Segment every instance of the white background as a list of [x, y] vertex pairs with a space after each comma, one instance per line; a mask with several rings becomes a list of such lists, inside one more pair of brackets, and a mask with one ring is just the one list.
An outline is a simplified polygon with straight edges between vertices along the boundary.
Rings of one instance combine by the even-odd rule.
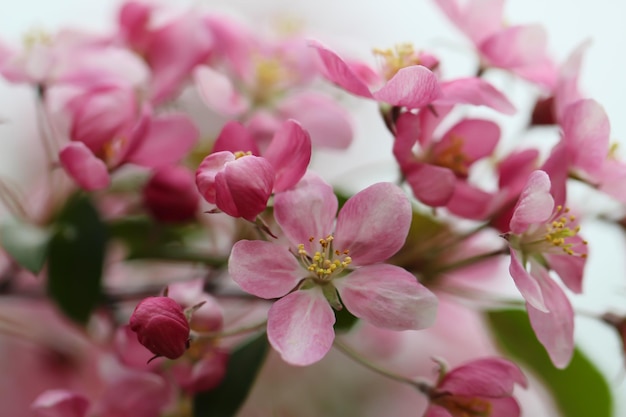
[[[302, 18], [311, 31], [324, 40], [350, 48], [362, 57], [367, 57], [372, 47], [389, 47], [398, 42], [411, 41], [418, 48], [444, 49], [451, 59], [443, 62], [450, 75], [455, 73], [454, 62], [463, 67], [463, 39], [428, 0], [345, 1], [317, 0], [271, 0], [267, 1], [239, 0], [205, 2], [213, 7], [237, 13], [244, 9], [250, 20], [265, 27], [270, 23], [269, 17], [277, 14]], [[626, 122], [624, 100], [626, 96], [626, 56], [624, 45], [626, 38], [626, 6], [615, 0], [509, 0], [506, 12], [509, 23], [543, 23], [549, 32], [550, 49], [558, 60], [563, 60], [573, 48], [588, 37], [594, 41], [586, 56], [582, 79], [583, 90], [604, 106], [611, 120], [613, 140], [626, 141]], [[113, 27], [117, 1], [105, 0], [30, 0], [13, 1], [2, 0], [4, 6], [0, 15], [0, 39], [8, 43], [18, 43], [26, 29], [41, 28], [50, 31], [69, 25], [98, 30]], [[600, 251], [592, 252], [585, 287], [588, 296], [575, 300], [577, 306], [597, 311], [604, 311], [599, 307], [608, 305], [617, 311], [626, 312], [626, 276], [624, 272], [624, 255], [626, 251], [621, 233], [598, 223], [588, 224], [585, 231], [592, 248], [603, 247]], [[0, 141], [0, 175], [20, 179], [36, 168], [28, 165], [29, 146], [25, 146], [27, 136], [35, 135], [34, 127], [20, 124], [31, 109], [29, 92], [0, 82]], [[612, 333], [592, 320], [581, 318], [577, 323], [577, 339], [584, 349], [589, 351], [615, 387], [618, 397], [616, 416], [626, 416], [626, 382], [622, 382], [620, 346]], [[383, 133], [380, 123], [362, 119], [357, 130], [358, 135]], [[373, 148], [373, 153], [359, 156], [364, 161], [376, 162], [377, 150]], [[339, 176], [344, 166], [340, 165], [334, 173]]]

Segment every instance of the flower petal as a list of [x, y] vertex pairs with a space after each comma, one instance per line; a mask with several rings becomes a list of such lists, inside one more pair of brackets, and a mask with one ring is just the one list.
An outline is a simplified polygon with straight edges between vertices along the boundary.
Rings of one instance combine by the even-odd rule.
[[342, 302], [350, 312], [376, 326], [393, 330], [417, 330], [431, 326], [435, 320], [438, 302], [437, 298], [425, 287], [420, 284], [414, 276], [407, 271], [397, 266], [384, 264], [367, 266], [357, 269], [344, 278], [334, 279], [333, 283], [339, 292]]
[[565, 368], [571, 360], [574, 349], [574, 314], [573, 309], [566, 295], [556, 282], [552, 280], [545, 269], [539, 269], [534, 273], [541, 288], [545, 304], [550, 312], [542, 312], [527, 303], [527, 310], [532, 327], [539, 340], [546, 349], [554, 365], [560, 369]]
[[268, 313], [268, 322], [267, 329], [269, 342], [287, 363], [294, 365], [304, 366], [312, 364], [322, 359], [331, 348], [334, 338], [334, 330], [335, 316], [332, 309], [318, 286], [308, 290], [299, 290], [286, 296], [274, 303]]
[[309, 164], [311, 157], [311, 140], [309, 134], [302, 127], [299, 123], [293, 120], [286, 120], [281, 126], [274, 136], [270, 144], [267, 148], [263, 156], [273, 166], [275, 173], [274, 192], [280, 192], [292, 188], [302, 177], [305, 173]]
[[337, 218], [337, 225], [335, 233], [335, 248], [341, 251], [348, 249], [354, 265], [366, 265], [384, 261], [396, 253], [404, 244], [412, 219], [412, 211], [410, 202], [404, 192], [398, 187], [391, 183], [377, 183], [361, 191], [349, 199], [342, 208]]
[[539, 284], [535, 278], [525, 268], [521, 261], [517, 252], [513, 249], [510, 250], [511, 258], [511, 262], [509, 268], [509, 272], [521, 294], [527, 302], [535, 308], [542, 311], [547, 312], [548, 310]]
[[484, 105], [505, 114], [514, 114], [516, 110], [512, 103], [508, 99], [505, 95], [483, 79], [473, 77], [457, 79], [441, 83], [442, 96], [433, 103], [436, 105], [446, 105], [463, 104]]
[[224, 167], [226, 163], [234, 161], [235, 157], [233, 153], [228, 151], [223, 151], [210, 154], [200, 164], [196, 172], [196, 184], [200, 193], [206, 201], [214, 205], [216, 201], [216, 190], [215, 186], [216, 176]]
[[223, 127], [214, 143], [211, 153], [216, 153], [221, 151], [240, 152], [250, 152], [254, 155], [258, 156], [260, 153], [257, 145], [252, 135], [249, 130], [237, 121], [229, 121]]
[[315, 174], [308, 172], [293, 189], [275, 194], [274, 209], [275, 218], [286, 236], [293, 245], [304, 244], [307, 251], [312, 249], [309, 239], [311, 237], [318, 239], [327, 237], [332, 232], [337, 211], [338, 203], [332, 187]]
[[203, 65], [198, 67], [194, 70], [193, 77], [201, 98], [207, 107], [223, 116], [231, 117], [235, 117], [245, 112], [248, 108], [248, 104], [244, 97], [239, 94], [235, 89], [229, 78], [223, 74], [207, 66]]
[[455, 395], [474, 397], [504, 397], [512, 395], [515, 383], [525, 387], [528, 381], [518, 366], [511, 362], [504, 359], [493, 357], [489, 357], [472, 361], [464, 365], [455, 368], [445, 375], [438, 387], [441, 391], [447, 391]]
[[317, 51], [321, 61], [321, 71], [325, 78], [336, 84], [343, 89], [355, 95], [367, 98], [373, 98], [372, 94], [367, 86], [350, 67], [347, 63], [334, 52], [316, 40], [309, 40], [307, 43]]
[[448, 168], [438, 166], [415, 161], [411, 165], [408, 164], [403, 167], [403, 172], [416, 198], [425, 204], [434, 207], [443, 206], [448, 203], [453, 194], [457, 180], [453, 171]]
[[108, 187], [110, 179], [107, 166], [101, 159], [97, 158], [85, 144], [81, 142], [71, 142], [62, 149], [59, 154], [59, 159], [62, 166], [69, 176], [83, 189], [89, 191], [99, 190]]
[[400, 69], [382, 88], [373, 93], [375, 100], [382, 101], [397, 106], [404, 106], [411, 109], [415, 109], [423, 107], [429, 104], [434, 100], [441, 96], [441, 90], [439, 86], [439, 82], [435, 74], [426, 67], [419, 65], [415, 65]]
[[233, 246], [228, 263], [229, 274], [236, 283], [245, 291], [259, 297], [267, 299], [282, 297], [294, 288], [303, 276], [305, 272], [296, 259], [289, 251], [287, 247], [264, 241], [256, 241], [240, 240]]
[[551, 183], [550, 179], [547, 173], [540, 170], [536, 170], [530, 176], [520, 196], [511, 219], [510, 224], [511, 231], [515, 233], [523, 233], [532, 224], [540, 224], [546, 222], [550, 217], [554, 209], [554, 199], [550, 193]]
[[84, 417], [87, 413], [89, 406], [89, 400], [84, 396], [75, 392], [63, 389], [53, 389], [42, 392], [31, 404], [31, 409], [34, 417]]

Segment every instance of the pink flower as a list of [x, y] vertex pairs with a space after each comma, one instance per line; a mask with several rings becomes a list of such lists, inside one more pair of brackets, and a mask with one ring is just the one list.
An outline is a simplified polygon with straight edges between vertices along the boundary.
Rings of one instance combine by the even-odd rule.
[[130, 327], [137, 335], [139, 342], [157, 356], [163, 356], [171, 359], [175, 359], [183, 355], [188, 347], [190, 328], [182, 308], [176, 301], [167, 297], [149, 297], [140, 302], [136, 307], [130, 319]]
[[459, 2], [459, 0], [434, 0], [452, 22], [473, 42], [483, 61], [482, 65], [486, 67], [494, 67], [506, 69], [528, 80], [552, 89], [556, 76], [556, 69], [546, 50], [547, 38], [545, 30], [540, 25], [527, 25], [505, 26], [503, 14], [504, 0], [486, 0]]
[[276, 132], [271, 142], [259, 157], [259, 148], [249, 131], [238, 122], [230, 122], [226, 124], [215, 143], [213, 153], [206, 157], [196, 171], [196, 181], [199, 191], [206, 201], [217, 206], [222, 211], [234, 217], [240, 217], [252, 221], [266, 208], [267, 202], [272, 192], [281, 192], [294, 186], [304, 174], [309, 163], [311, 155], [311, 142], [308, 134], [295, 120], [286, 120]]
[[484, 358], [475, 360], [455, 368], [442, 377], [430, 394], [431, 403], [424, 417], [459, 417], [482, 416], [505, 417], [520, 417], [520, 408], [516, 400], [512, 396], [515, 383], [523, 387], [527, 386], [526, 378], [518, 367], [512, 363], [503, 359], [495, 358]]
[[84, 417], [89, 407], [89, 400], [82, 395], [71, 391], [60, 389], [48, 390], [39, 395], [32, 403], [31, 408], [35, 417]]
[[550, 192], [551, 182], [545, 171], [534, 171], [530, 176], [514, 210], [510, 223], [510, 232], [507, 236], [511, 254], [510, 274], [525, 300], [531, 324], [539, 340], [545, 347], [556, 367], [563, 368], [568, 364], [574, 349], [573, 332], [574, 328], [572, 307], [563, 290], [550, 277], [548, 270], [554, 270], [569, 289], [578, 294], [582, 291], [583, 270], [586, 262], [587, 250], [586, 243], [578, 234], [579, 228], [576, 224], [574, 216], [561, 206], [555, 207], [554, 199]]
[[193, 219], [199, 206], [199, 195], [195, 183], [194, 174], [186, 168], [179, 166], [172, 166], [157, 170], [143, 188], [142, 195], [143, 204], [154, 218], [165, 223], [175, 223], [188, 221]]
[[[412, 109], [418, 109], [430, 105], [445, 105], [462, 104], [485, 105], [507, 114], [515, 113], [515, 108], [505, 96], [490, 84], [479, 78], [464, 78], [444, 82], [440, 82], [435, 74], [428, 68], [422, 65], [417, 65], [410, 60], [394, 70], [385, 69], [386, 77], [375, 76], [376, 71], [369, 69], [364, 69], [364, 64], [357, 67], [346, 62], [332, 50], [316, 41], [310, 40], [310, 45], [317, 50], [321, 61], [321, 69], [325, 78], [352, 94], [397, 106]], [[382, 87], [373, 92], [370, 86], [375, 78], [375, 84], [382, 83]], [[428, 59], [426, 63], [430, 63], [432, 59]], [[368, 74], [367, 79], [362, 74]]]
[[268, 313], [268, 339], [286, 362], [297, 365], [309, 365], [322, 359], [330, 348], [334, 339], [333, 326], [335, 319], [331, 306], [340, 309], [342, 304], [353, 314], [377, 326], [396, 330], [419, 329], [429, 326], [434, 320], [437, 302], [435, 296], [418, 282], [415, 277], [402, 268], [382, 263], [400, 249], [407, 235], [412, 216], [410, 204], [402, 191], [391, 183], [377, 183], [358, 193], [347, 201], [335, 220], [338, 203], [331, 187], [316, 176], [306, 175], [294, 189], [275, 195], [274, 217], [291, 245], [285, 246], [273, 242], [241, 240], [234, 245], [229, 261], [229, 272], [233, 279], [247, 292], [266, 299], [278, 298]]
[[[437, 108], [438, 116], [428, 111], [416, 113], [406, 112], [400, 115], [396, 123], [396, 138], [393, 149], [394, 155], [402, 171], [416, 198], [427, 205], [442, 206], [448, 203], [462, 183], [466, 183], [470, 167], [475, 161], [490, 156], [500, 139], [500, 127], [495, 123], [487, 120], [473, 119], [463, 119], [450, 128], [437, 140], [433, 133], [450, 111], [451, 107]], [[419, 143], [419, 150], [416, 154], [412, 148]]]

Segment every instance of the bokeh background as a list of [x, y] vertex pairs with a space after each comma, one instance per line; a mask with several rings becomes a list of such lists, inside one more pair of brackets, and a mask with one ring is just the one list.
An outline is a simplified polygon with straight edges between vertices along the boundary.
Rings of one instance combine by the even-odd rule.
[[[410, 41], [418, 48], [433, 49], [441, 56], [448, 76], [466, 74], [471, 70], [472, 58], [466, 41], [429, 0], [344, 1], [320, 0], [218, 0], [189, 2], [170, 1], [178, 6], [190, 5], [205, 6], [236, 16], [266, 32], [275, 23], [288, 18], [304, 26], [307, 32], [336, 48], [364, 59], [371, 59], [371, 47], [391, 47], [394, 43]], [[626, 3], [610, 0], [508, 0], [505, 14], [511, 23], [542, 23], [548, 31], [550, 49], [559, 62], [586, 38], [593, 40], [585, 59], [581, 81], [583, 91], [604, 105], [611, 121], [613, 139], [626, 147], [626, 122], [624, 100], [626, 96], [626, 56], [624, 52]], [[114, 27], [118, 0], [4, 0], [0, 15], [0, 39], [9, 44], [18, 44], [26, 31], [35, 28], [52, 31], [68, 25], [98, 31]], [[584, 296], [573, 299], [576, 307], [592, 312], [601, 312], [607, 309], [626, 314], [626, 249], [623, 233], [597, 220], [583, 225], [585, 234], [594, 250], [591, 254]], [[31, 162], [36, 133], [32, 93], [27, 88], [12, 86], [0, 79], [0, 176], [28, 184], [44, 168]], [[381, 121], [371, 117], [374, 103], [356, 103], [357, 140], [347, 156], [328, 155], [323, 164], [327, 178], [357, 181], [366, 173], [384, 169], [386, 161], [380, 157], [389, 153], [388, 136]], [[576, 338], [581, 347], [588, 352], [613, 385], [616, 395], [616, 416], [626, 416], [626, 385], [620, 343], [611, 330], [589, 318], [577, 318]], [[584, 192], [579, 198], [589, 203], [588, 209], [615, 216], [621, 210], [619, 205]], [[530, 105], [525, 94], [525, 85], [504, 77], [495, 81], [521, 105]], [[505, 135], [515, 136], [526, 120], [505, 119]]]

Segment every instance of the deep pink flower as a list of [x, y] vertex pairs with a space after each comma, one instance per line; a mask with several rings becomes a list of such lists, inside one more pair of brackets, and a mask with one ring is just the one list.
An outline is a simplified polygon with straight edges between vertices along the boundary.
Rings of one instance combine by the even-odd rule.
[[34, 417], [84, 417], [89, 407], [89, 401], [85, 396], [71, 391], [60, 389], [48, 390], [39, 395], [33, 402], [31, 406]]
[[268, 314], [268, 339], [286, 362], [297, 365], [307, 365], [319, 361], [329, 350], [334, 339], [333, 326], [335, 319], [331, 305], [337, 309], [342, 304], [353, 314], [377, 326], [396, 330], [419, 329], [429, 326], [434, 319], [437, 301], [434, 295], [419, 283], [414, 276], [402, 268], [381, 263], [398, 251], [403, 244], [411, 222], [411, 206], [404, 193], [391, 183], [377, 183], [358, 193], [347, 201], [335, 220], [338, 203], [331, 187], [315, 175], [307, 175], [294, 189], [275, 195], [274, 215], [291, 245], [285, 246], [273, 242], [241, 240], [234, 245], [229, 261], [229, 271], [233, 279], [246, 291], [262, 298], [280, 298], [271, 308]]
[[525, 299], [531, 323], [539, 340], [546, 348], [555, 366], [562, 368], [568, 364], [573, 352], [574, 345], [573, 334], [574, 328], [572, 307], [565, 293], [550, 277], [548, 270], [554, 270], [569, 289], [578, 294], [582, 291], [583, 270], [586, 262], [587, 250], [586, 243], [578, 234], [579, 228], [576, 224], [576, 219], [561, 206], [555, 206], [554, 198], [550, 192], [551, 182], [545, 171], [534, 171], [530, 176], [514, 210], [510, 223], [510, 232], [507, 236], [511, 251], [511, 262], [509, 270], [517, 287]]
[[172, 365], [171, 372], [178, 385], [187, 393], [192, 394], [213, 389], [221, 383], [226, 373], [229, 355], [224, 350], [212, 349], [202, 356], [203, 357], [193, 363], [186, 361], [178, 361]]
[[[452, 107], [439, 107], [435, 116], [432, 112], [426, 111], [415, 114], [407, 112], [400, 115], [396, 123], [396, 138], [393, 151], [401, 169], [416, 198], [426, 204], [433, 206], [442, 206], [447, 204], [453, 196], [460, 183], [465, 183], [471, 166], [477, 160], [490, 156], [498, 143], [500, 136], [499, 126], [492, 121], [477, 119], [463, 119], [450, 128], [439, 138], [434, 138], [434, 132]], [[420, 149], [415, 153], [413, 149], [417, 143]]]
[[200, 198], [195, 182], [194, 174], [187, 168], [179, 166], [172, 166], [157, 170], [148, 181], [145, 185], [142, 192], [142, 199], [144, 205], [153, 217], [159, 221], [167, 223], [175, 223], [188, 221], [195, 217], [196, 212], [199, 206]]
[[[515, 113], [515, 108], [505, 96], [490, 84], [479, 78], [465, 78], [448, 81], [440, 82], [435, 74], [425, 66], [416, 64], [410, 61], [394, 71], [385, 70], [386, 74], [373, 81], [371, 74], [377, 74], [374, 70], [363, 71], [364, 63], [357, 67], [351, 65], [329, 48], [316, 41], [312, 40], [308, 43], [316, 49], [320, 57], [322, 73], [330, 81], [352, 94], [397, 106], [413, 109], [418, 109], [430, 105], [438, 105], [445, 106], [464, 103], [462, 104], [484, 105], [507, 114]], [[376, 91], [372, 91], [372, 81], [376, 84], [381, 84]], [[369, 74], [367, 79], [363, 78], [364, 73]], [[431, 62], [430, 58], [427, 63]]]
[[136, 307], [130, 319], [129, 326], [137, 335], [139, 342], [157, 356], [163, 356], [171, 359], [175, 359], [183, 355], [188, 347], [190, 328], [182, 308], [176, 301], [167, 297], [150, 297], [141, 301]]
[[424, 417], [472, 417], [476, 416], [503, 417], [520, 417], [520, 407], [512, 395], [515, 383], [525, 388], [528, 382], [520, 369], [514, 364], [506, 360], [497, 358], [484, 358], [475, 360], [455, 368], [445, 374], [439, 381], [430, 394], [431, 403]]

